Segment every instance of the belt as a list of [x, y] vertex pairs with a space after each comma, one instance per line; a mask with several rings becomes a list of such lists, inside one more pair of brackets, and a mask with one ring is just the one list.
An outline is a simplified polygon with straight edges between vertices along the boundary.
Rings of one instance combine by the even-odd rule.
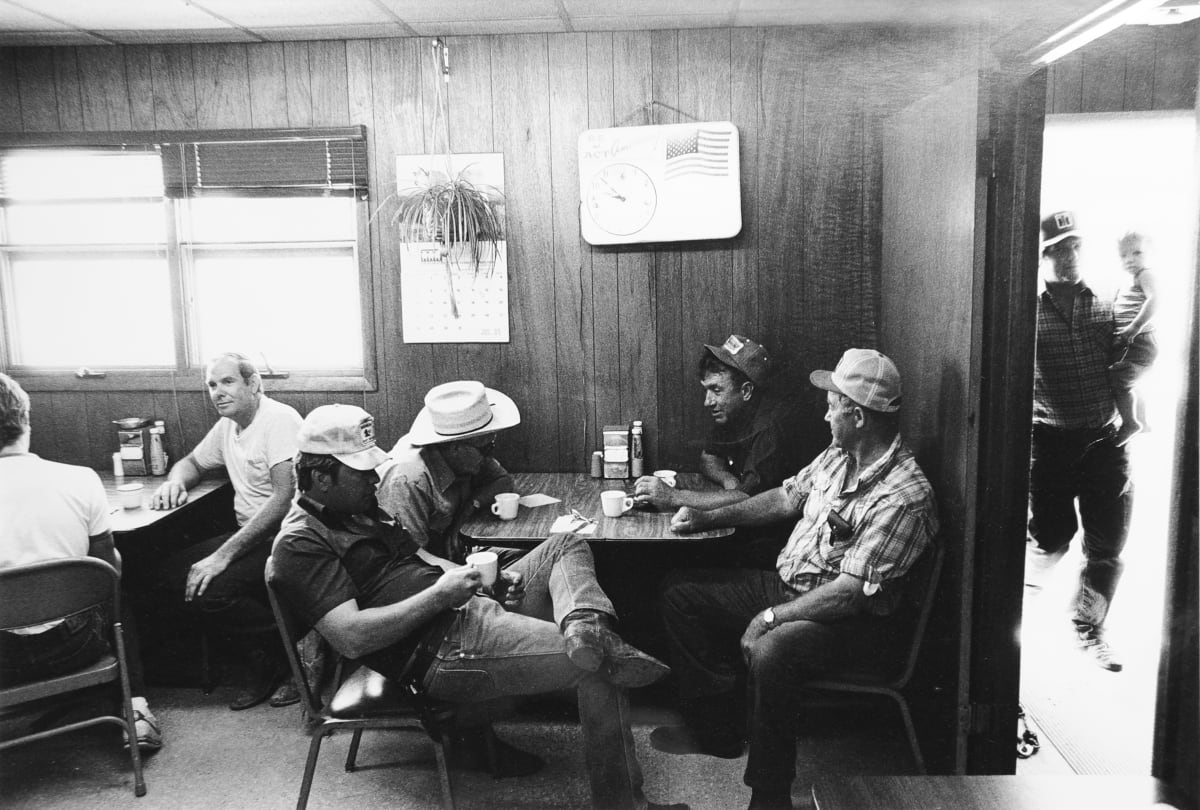
[[407, 664], [400, 680], [420, 687], [424, 678], [432, 664], [441, 645], [457, 617], [459, 612], [448, 610], [434, 618], [418, 644]]

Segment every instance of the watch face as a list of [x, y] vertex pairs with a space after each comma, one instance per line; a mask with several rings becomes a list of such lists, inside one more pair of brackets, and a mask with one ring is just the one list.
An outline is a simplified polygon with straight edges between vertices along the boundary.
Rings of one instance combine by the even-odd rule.
[[587, 192], [586, 206], [592, 218], [599, 227], [608, 232], [619, 235], [629, 235], [638, 232], [648, 224], [653, 216], [657, 205], [657, 193], [653, 182], [646, 172], [636, 166], [626, 163], [616, 163], [604, 167], [594, 175]]

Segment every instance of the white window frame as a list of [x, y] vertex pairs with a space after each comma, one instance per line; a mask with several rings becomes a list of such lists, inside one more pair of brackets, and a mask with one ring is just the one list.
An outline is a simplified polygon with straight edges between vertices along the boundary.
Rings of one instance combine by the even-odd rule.
[[[178, 211], [182, 201], [167, 199], [164, 204], [167, 232], [166, 251], [171, 301], [175, 361], [173, 366], [90, 368], [81, 377], [79, 368], [45, 367], [12, 364], [6, 312], [12, 301], [8, 255], [21, 249], [0, 246], [0, 368], [32, 391], [69, 391], [172, 390], [202, 386], [205, 358], [194, 358], [193, 316], [189, 296], [192, 269], [187, 255], [194, 249], [182, 240]], [[354, 202], [357, 231], [353, 247], [358, 269], [363, 368], [355, 369], [262, 368], [263, 377], [270, 379], [272, 391], [375, 391], [379, 386], [367, 192], [365, 181]], [[351, 137], [365, 139], [365, 126], [332, 129], [90, 133], [0, 134], [0, 150], [33, 147], [70, 149], [124, 145], [168, 144], [214, 138], [228, 140], [270, 140], [288, 136], [300, 138]], [[104, 245], [96, 247], [111, 252], [128, 252], [129, 245]], [[70, 245], [52, 252], [65, 253], [88, 247]], [[234, 347], [252, 353], [255, 347]]]

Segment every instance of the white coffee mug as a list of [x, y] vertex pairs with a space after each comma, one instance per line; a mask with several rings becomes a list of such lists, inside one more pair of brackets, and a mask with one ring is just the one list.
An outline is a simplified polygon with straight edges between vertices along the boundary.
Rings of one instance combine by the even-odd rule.
[[654, 471], [653, 475], [661, 480], [669, 486], [674, 487], [676, 486], [676, 471], [667, 469], [663, 469]]
[[142, 483], [128, 483], [117, 486], [117, 488], [123, 508], [128, 510], [140, 508], [142, 504], [142, 497], [144, 488]]
[[623, 490], [608, 490], [600, 493], [603, 513], [609, 517], [620, 517], [634, 507], [634, 499], [626, 494]]
[[492, 513], [503, 520], [511, 520], [516, 518], [518, 511], [518, 502], [520, 497], [518, 493], [500, 493], [495, 496], [494, 502], [491, 507]]
[[495, 552], [487, 551], [480, 551], [469, 554], [466, 558], [466, 564], [480, 571], [482, 586], [489, 588], [495, 584], [498, 576], [498, 557]]

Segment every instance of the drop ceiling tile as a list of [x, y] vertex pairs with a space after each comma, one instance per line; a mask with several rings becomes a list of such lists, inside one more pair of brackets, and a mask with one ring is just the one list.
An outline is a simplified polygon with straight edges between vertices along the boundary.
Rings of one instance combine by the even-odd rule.
[[20, 0], [19, 4], [78, 28], [95, 31], [106, 30], [166, 30], [171, 29], [190, 30], [212, 28], [215, 22], [214, 18], [183, 0]]
[[372, 0], [340, 0], [333, 2], [326, 0], [256, 0], [252, 3], [245, 0], [195, 0], [194, 5], [223, 17], [238, 25], [253, 29], [271, 27], [284, 28], [322, 25], [331, 27], [394, 22], [394, 17]]

